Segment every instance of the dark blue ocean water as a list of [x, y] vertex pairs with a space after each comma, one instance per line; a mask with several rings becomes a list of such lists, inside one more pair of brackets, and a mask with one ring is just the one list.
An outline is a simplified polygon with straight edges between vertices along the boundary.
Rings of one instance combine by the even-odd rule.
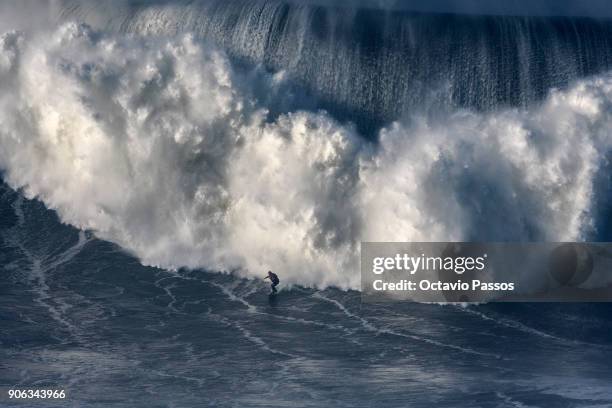
[[1, 280], [0, 290], [0, 385], [18, 388], [63, 388], [68, 398], [60, 402], [13, 402], [3, 399], [0, 406], [151, 407], [235, 406], [240, 407], [346, 406], [353, 407], [612, 407], [612, 304], [506, 304], [463, 307], [398, 303], [378, 305], [361, 304], [359, 292], [282, 287], [277, 298], [268, 298], [269, 287], [263, 282], [197, 270], [172, 272], [144, 266], [117, 246], [60, 223], [55, 213], [3, 185], [0, 189]]

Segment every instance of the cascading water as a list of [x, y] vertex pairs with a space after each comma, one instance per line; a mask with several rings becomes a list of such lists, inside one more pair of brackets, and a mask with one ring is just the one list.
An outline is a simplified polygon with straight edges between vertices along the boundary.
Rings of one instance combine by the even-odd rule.
[[273, 0], [237, 1], [200, 1], [178, 4], [167, 2], [135, 3], [120, 12], [110, 10], [105, 3], [65, 5], [59, 15], [60, 19], [78, 19], [116, 31], [153, 35], [172, 35], [187, 33], [213, 41], [238, 60], [254, 64], [260, 64], [273, 71], [284, 71], [297, 87], [315, 98], [315, 105], [332, 113], [341, 119], [354, 121], [364, 130], [371, 131], [406, 114], [429, 108], [436, 111], [460, 107], [487, 110], [502, 106], [524, 106], [542, 99], [553, 88], [565, 87], [575, 79], [603, 72], [612, 67], [612, 21], [589, 18], [569, 17], [488, 16], [440, 14], [423, 14], [394, 9], [353, 8], [349, 5], [331, 6]]

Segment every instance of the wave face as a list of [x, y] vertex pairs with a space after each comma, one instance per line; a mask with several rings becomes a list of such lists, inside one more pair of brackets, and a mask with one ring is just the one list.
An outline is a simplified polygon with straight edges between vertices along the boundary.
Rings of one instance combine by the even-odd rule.
[[358, 249], [359, 241], [528, 240], [582, 240], [593, 229], [601, 190], [595, 187], [611, 147], [612, 77], [608, 74], [576, 82], [564, 90], [552, 91], [541, 103], [528, 109], [498, 109], [488, 112], [458, 110], [448, 115], [433, 116], [414, 113], [409, 120], [395, 121], [379, 131], [376, 142], [368, 141], [353, 126], [342, 124], [327, 113], [300, 110], [268, 118], [267, 100], [282, 98], [288, 80], [285, 75], [235, 69], [226, 52], [188, 36], [142, 37], [98, 31], [70, 22], [49, 33], [27, 36], [15, 31], [0, 36], [0, 165], [9, 184], [55, 209], [63, 221], [93, 232], [135, 253], [144, 263], [170, 268], [185, 266], [257, 276], [267, 269], [279, 270], [285, 283], [359, 288]]
[[172, 35], [187, 33], [213, 41], [235, 59], [252, 64], [260, 64], [273, 71], [285, 71], [297, 87], [313, 98], [315, 107], [324, 109], [340, 119], [354, 121], [363, 132], [371, 133], [381, 126], [416, 109], [451, 110], [457, 107], [488, 110], [502, 106], [526, 106], [545, 97], [552, 88], [564, 88], [575, 79], [604, 72], [612, 67], [612, 22], [587, 18], [567, 17], [531, 17], [419, 14], [395, 9], [387, 10], [346, 6], [338, 7], [278, 1], [222, 1], [179, 2], [119, 3], [114, 7], [105, 2], [91, 3], [66, 2], [59, 8], [58, 19], [85, 21], [100, 29], [149, 35]]

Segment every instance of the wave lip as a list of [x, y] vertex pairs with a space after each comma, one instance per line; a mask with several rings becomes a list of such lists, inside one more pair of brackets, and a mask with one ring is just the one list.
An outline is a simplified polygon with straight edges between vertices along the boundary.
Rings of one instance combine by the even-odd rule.
[[[291, 80], [293, 91], [301, 96], [293, 103], [299, 108], [314, 106], [327, 110], [338, 119], [354, 121], [362, 132], [375, 134], [379, 127], [415, 110], [453, 110], [460, 108], [493, 111], [500, 107], [526, 107], [545, 98], [552, 88], [565, 88], [578, 79], [612, 70], [612, 21], [591, 18], [530, 16], [442, 14], [417, 13], [395, 8], [370, 8], [356, 5], [270, 0], [245, 1], [240, 0], [179, 3], [158, 2], [134, 5], [119, 2], [115, 8], [99, 3], [67, 1], [56, 19], [84, 21], [106, 31], [153, 36], [191, 34], [198, 38], [214, 42], [234, 59], [247, 64], [263, 66], [272, 71], [284, 71]], [[273, 107], [285, 113], [284, 102]], [[479, 2], [482, 9], [490, 2]], [[525, 4], [525, 9], [534, 8], [532, 4]]]

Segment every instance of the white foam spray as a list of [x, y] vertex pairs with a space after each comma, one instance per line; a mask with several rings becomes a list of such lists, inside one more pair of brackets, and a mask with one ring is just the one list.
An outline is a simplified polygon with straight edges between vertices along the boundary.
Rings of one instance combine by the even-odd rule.
[[[169, 38], [108, 35], [71, 22], [44, 36], [7, 32], [0, 37], [0, 166], [8, 183], [56, 210], [62, 220], [118, 244], [137, 255], [144, 263], [168, 268], [199, 267], [257, 277], [269, 269], [279, 271], [285, 283], [359, 288], [358, 247], [361, 240], [414, 241], [478, 239], [499, 240], [579, 240], [592, 226], [593, 181], [611, 145], [612, 78], [609, 74], [579, 82], [565, 91], [554, 91], [541, 105], [528, 110], [503, 110], [486, 114], [459, 111], [441, 118], [414, 116], [391, 124], [380, 132], [378, 144], [365, 141], [352, 126], [339, 123], [323, 112], [297, 111], [268, 121], [261, 98], [246, 76], [237, 72], [223, 52], [186, 36]], [[269, 93], [278, 93], [280, 76], [269, 79]]]

